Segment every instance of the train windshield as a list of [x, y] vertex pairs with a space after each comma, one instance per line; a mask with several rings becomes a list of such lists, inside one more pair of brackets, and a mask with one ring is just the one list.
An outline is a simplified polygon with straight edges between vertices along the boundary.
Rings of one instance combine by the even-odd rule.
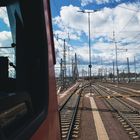
[[0, 77], [6, 79], [6, 78], [10, 78], [15, 79], [16, 77], [16, 67], [15, 60], [16, 62], [15, 51], [15, 46], [13, 42], [14, 42], [13, 39], [10, 26], [8, 15], [6, 7], [0, 7], [0, 22], [1, 26], [0, 31], [0, 69], [1, 69], [0, 73]]

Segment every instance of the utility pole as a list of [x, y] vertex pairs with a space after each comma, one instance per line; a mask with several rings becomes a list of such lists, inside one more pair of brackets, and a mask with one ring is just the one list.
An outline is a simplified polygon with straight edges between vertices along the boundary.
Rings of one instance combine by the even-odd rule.
[[103, 67], [102, 62], [102, 58], [100, 58], [101, 64], [101, 81], [102, 83], [103, 73]]
[[64, 45], [63, 54], [63, 58], [64, 66], [63, 64], [64, 74], [64, 88], [66, 88], [66, 81], [67, 83], [66, 78], [66, 52], [65, 39], [64, 40]]
[[82, 78], [81, 76], [82, 80], [84, 76], [84, 70], [82, 68]]
[[75, 63], [76, 75], [76, 80], [77, 80], [79, 76], [78, 69], [77, 64], [78, 66], [77, 62], [78, 62], [77, 58], [77, 54], [75, 52]]
[[77, 65], [77, 56], [75, 52], [75, 61], [73, 69], [74, 81], [76, 81], [77, 80], [79, 75]]
[[[67, 74], [66, 67], [66, 39], [60, 38], [59, 38], [57, 34], [57, 41], [59, 39], [63, 40], [64, 44], [63, 53], [63, 70], [64, 76], [64, 80], [63, 85], [64, 83], [63, 87], [66, 88], [66, 84], [67, 82], [66, 78]], [[69, 39], [69, 35], [68, 33], [68, 37]]]
[[127, 49], [118, 49], [117, 47], [117, 43], [115, 39], [115, 32], [113, 30], [113, 38], [115, 46], [115, 50], [116, 60], [116, 71], [117, 79], [117, 83], [119, 83], [119, 75], [118, 62], [118, 55], [117, 57], [118, 53], [118, 50], [123, 50], [127, 51]]
[[128, 74], [128, 82], [130, 82], [130, 71], [129, 62], [129, 58], [127, 56], [127, 62]]
[[72, 60], [72, 79], [74, 82], [74, 68], [73, 57]]
[[[91, 60], [91, 48], [90, 35], [90, 13], [92, 12], [88, 12], [88, 19], [89, 33], [89, 67], [90, 73], [89, 77], [90, 75], [90, 80], [91, 80], [91, 67], [92, 69]], [[90, 82], [91, 82], [91, 81], [90, 81]]]
[[[70, 46], [68, 46], [68, 63], [70, 64]], [[69, 66], [68, 70], [69, 76], [70, 79], [70, 66]]]
[[115, 82], [115, 71], [114, 64], [114, 60], [113, 62], [113, 82]]
[[88, 15], [88, 28], [89, 32], [88, 30], [89, 34], [89, 41], [88, 39], [89, 43], [89, 67], [88, 65], [89, 69], [89, 75], [90, 85], [91, 83], [91, 67], [92, 69], [91, 60], [91, 48], [90, 35], [90, 14], [98, 11], [96, 10], [92, 11], [88, 11], [82, 10], [77, 12], [87, 13]]
[[115, 38], [115, 32], [113, 30], [113, 38], [115, 46], [115, 50], [116, 60], [116, 69], [117, 79], [117, 83], [119, 83], [119, 72], [118, 68], [117, 55], [117, 44]]
[[125, 76], [124, 69], [123, 70], [123, 83], [124, 81]]
[[105, 82], [107, 82], [107, 68], [105, 68]]
[[135, 83], [137, 81], [137, 77], [136, 68], [136, 64], [135, 55], [134, 58], [134, 64], [135, 76]]
[[64, 87], [64, 75], [63, 64], [63, 60], [61, 58], [60, 67], [60, 77], [61, 87], [64, 88], [63, 85]]

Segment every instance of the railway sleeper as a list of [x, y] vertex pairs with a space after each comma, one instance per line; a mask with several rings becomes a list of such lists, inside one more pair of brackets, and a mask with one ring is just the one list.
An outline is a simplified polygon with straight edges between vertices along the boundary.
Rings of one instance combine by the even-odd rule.
[[65, 117], [61, 116], [61, 120], [71, 120], [71, 117]]
[[64, 118], [60, 120], [62, 121], [60, 122], [71, 122], [71, 118]]
[[140, 125], [134, 125], [135, 127], [139, 129], [140, 127]]
[[130, 127], [125, 129], [127, 131], [131, 131], [133, 129]]
[[128, 123], [124, 122], [121, 122], [122, 125], [126, 125]]
[[72, 111], [70, 110], [68, 110], [64, 108], [65, 109], [61, 110], [61, 114], [63, 115], [64, 114], [71, 114]]
[[75, 120], [80, 120], [80, 116], [77, 116]]
[[76, 122], [80, 122], [80, 118], [76, 118], [75, 121]]
[[140, 119], [140, 115], [136, 114], [127, 114], [123, 113], [123, 115], [127, 117], [136, 118]]
[[135, 116], [139, 116], [140, 115], [138, 111], [136, 110], [132, 110], [128, 109], [130, 110], [122, 111], [120, 112], [126, 115]]
[[[127, 133], [133, 138], [131, 139], [136, 139], [140, 137], [138, 136], [139, 137], [134, 137], [132, 136], [137, 136], [137, 132], [131, 130], [135, 130], [124, 120], [126, 119], [123, 119], [119, 114], [115, 116], [117, 117], [117, 118], [121, 123], [125, 129], [126, 131], [130, 131]], [[134, 124], [134, 126], [135, 126], [135, 125]]]
[[70, 129], [68, 128], [62, 128], [62, 131], [68, 131]]
[[67, 137], [67, 135], [62, 135], [62, 139]]
[[121, 122], [122, 122], [126, 121], [123, 119], [118, 120]]
[[137, 134], [136, 136], [132, 136], [133, 139], [138, 139], [139, 137]]
[[81, 123], [79, 122], [75, 122], [75, 125], [79, 125]]
[[61, 123], [61, 125], [70, 125], [70, 122], [63, 122], [65, 123]]
[[79, 130], [79, 125], [74, 125], [73, 131], [74, 130]]
[[135, 134], [137, 133], [134, 131], [130, 131], [129, 133], [130, 135]]
[[125, 128], [131, 127], [127, 124], [122, 126], [124, 127]]
[[61, 123], [67, 123], [71, 121], [72, 120], [61, 120]]
[[61, 119], [62, 121], [65, 120], [71, 121], [72, 117], [62, 117]]
[[133, 120], [140, 121], [140, 118], [136, 117], [127, 117], [129, 120]]
[[72, 134], [78, 134], [80, 132], [78, 131], [72, 131]]
[[61, 115], [61, 117], [68, 118], [70, 118], [72, 115], [72, 113], [70, 114]]
[[121, 117], [116, 118], [120, 121], [121, 119], [122, 121], [122, 117]]
[[132, 122], [133, 125], [140, 125], [140, 122]]
[[67, 132], [69, 131], [62, 131], [62, 135], [65, 134], [69, 133]]
[[78, 138], [78, 135], [76, 134], [72, 134], [72, 138]]
[[121, 118], [121, 116], [115, 113], [114, 116], [115, 114], [116, 118]]
[[61, 125], [61, 128], [69, 128], [70, 125]]

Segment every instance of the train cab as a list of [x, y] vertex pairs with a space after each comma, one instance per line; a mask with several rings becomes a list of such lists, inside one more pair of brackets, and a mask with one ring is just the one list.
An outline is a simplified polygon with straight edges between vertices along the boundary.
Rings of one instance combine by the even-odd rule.
[[[51, 18], [50, 5], [49, 0], [8, 0], [2, 0], [0, 3], [0, 7], [4, 7], [7, 12], [11, 31], [12, 35], [12, 39], [11, 46], [3, 49], [9, 52], [13, 51], [14, 58], [12, 62], [9, 59], [9, 57], [3, 56], [0, 57], [0, 140], [58, 140], [60, 139], [59, 116], [57, 100], [56, 88], [55, 75], [54, 70], [55, 58], [53, 38]], [[13, 76], [8, 76], [12, 73], [10, 71], [12, 68]]]

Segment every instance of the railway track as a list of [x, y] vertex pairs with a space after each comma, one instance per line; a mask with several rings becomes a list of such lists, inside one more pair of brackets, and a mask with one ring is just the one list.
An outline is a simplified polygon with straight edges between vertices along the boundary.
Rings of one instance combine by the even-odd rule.
[[104, 99], [107, 104], [110, 108], [114, 110], [114, 114], [116, 117], [120, 122], [129, 135], [131, 139], [133, 139], [140, 140], [140, 111], [135, 108], [122, 100], [123, 99], [119, 99], [114, 96], [114, 97], [112, 96], [112, 98], [105, 98], [105, 96], [111, 95], [113, 94], [110, 94], [110, 92], [96, 85], [93, 85], [95, 93], [101, 96], [103, 96]]
[[[107, 90], [111, 93], [116, 96], [121, 97], [125, 99], [129, 98], [128, 100], [132, 100], [130, 98], [132, 98], [133, 102], [137, 101], [135, 102], [140, 102], [140, 95], [139, 91], [136, 92], [135, 90], [133, 91], [134, 90], [130, 91], [130, 90], [126, 88], [125, 90], [125, 88], [110, 86], [109, 84], [109, 86], [105, 84], [106, 85], [102, 84], [100, 84], [98, 85], [102, 88], [104, 88], [104, 90]], [[138, 109], [140, 108], [138, 107], [137, 107]]]
[[[128, 90], [130, 89], [125, 88], [125, 89], [122, 87], [112, 86], [114, 85], [108, 84], [109, 85], [103, 84], [104, 87], [105, 85], [105, 87], [120, 93], [120, 94], [125, 95], [139, 96], [140, 94], [139, 92], [133, 91]], [[101, 83], [101, 85], [102, 85], [102, 84]]]
[[80, 110], [78, 110], [78, 108], [80, 101], [81, 96], [80, 89], [81, 91], [80, 87], [76, 92], [70, 95], [72, 96], [69, 96], [65, 102], [59, 109], [60, 116], [61, 128], [61, 136], [62, 140], [70, 140], [78, 137], [80, 121]]

